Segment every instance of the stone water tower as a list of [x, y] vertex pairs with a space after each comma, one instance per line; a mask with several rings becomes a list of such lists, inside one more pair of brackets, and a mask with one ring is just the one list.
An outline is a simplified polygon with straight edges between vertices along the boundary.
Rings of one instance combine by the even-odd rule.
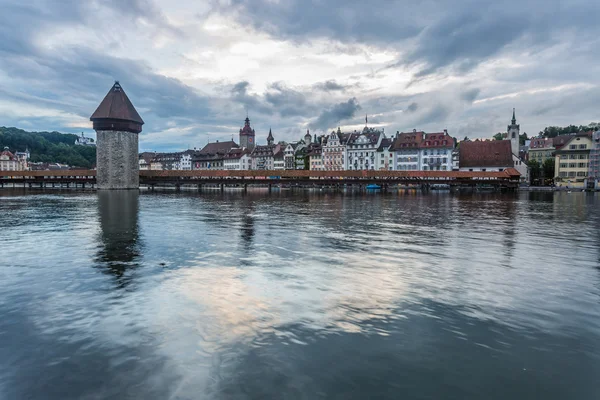
[[143, 121], [117, 80], [113, 86], [90, 118], [93, 123], [93, 127], [97, 134], [96, 144], [97, 150], [97, 189], [139, 189], [138, 135], [142, 130]]

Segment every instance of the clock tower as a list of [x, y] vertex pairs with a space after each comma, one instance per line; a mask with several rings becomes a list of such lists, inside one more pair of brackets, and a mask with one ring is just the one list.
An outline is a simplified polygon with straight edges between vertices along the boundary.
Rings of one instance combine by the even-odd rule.
[[513, 154], [518, 157], [519, 155], [519, 143], [520, 125], [516, 123], [515, 110], [513, 107], [513, 113], [511, 123], [507, 128], [507, 137], [511, 142], [511, 149]]
[[250, 121], [248, 117], [246, 117], [244, 127], [240, 129], [239, 133], [239, 137], [240, 147], [245, 148], [252, 150], [255, 146], [255, 131], [250, 126]]

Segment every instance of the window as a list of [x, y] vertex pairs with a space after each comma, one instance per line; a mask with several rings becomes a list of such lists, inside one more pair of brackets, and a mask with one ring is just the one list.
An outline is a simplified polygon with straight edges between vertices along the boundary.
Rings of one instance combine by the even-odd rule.
[[569, 163], [569, 168], [575, 168], [576, 167], [576, 163]]
[[447, 158], [443, 158], [443, 163], [447, 163]]
[[587, 145], [585, 144], [580, 144], [579, 147], [579, 149], [586, 149], [587, 147]]
[[586, 163], [578, 163], [578, 168], [584, 168], [586, 167]]
[[575, 173], [574, 171], [570, 171], [569, 173], [568, 171], [568, 176], [571, 177], [575, 177]]
[[577, 145], [570, 145], [569, 148], [571, 150], [575, 150], [577, 147]]
[[576, 159], [576, 155], [569, 155], [569, 159]]
[[581, 171], [577, 172], [577, 177], [585, 177], [587, 175], [585, 171]]
[[567, 172], [561, 171], [559, 174], [560, 177], [567, 177]]
[[579, 159], [587, 159], [587, 155], [585, 154], [580, 154], [579, 157]]

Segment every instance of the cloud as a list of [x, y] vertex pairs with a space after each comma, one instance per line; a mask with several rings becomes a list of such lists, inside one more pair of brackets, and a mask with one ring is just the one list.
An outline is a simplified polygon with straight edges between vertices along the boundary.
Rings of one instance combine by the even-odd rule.
[[342, 121], [350, 119], [355, 116], [356, 112], [361, 109], [356, 98], [351, 98], [345, 102], [339, 103], [323, 111], [311, 124], [312, 127], [319, 129], [326, 130], [335, 126]]
[[597, 52], [600, 25], [593, 20], [600, 11], [600, 3], [589, 0], [576, 0], [566, 8], [557, 0], [491, 2], [470, 0], [418, 2], [373, 0], [368, 7], [358, 0], [322, 2], [242, 0], [196, 3], [186, 0], [34, 1], [3, 0], [0, 21], [0, 118], [2, 125], [14, 125], [34, 130], [91, 131], [89, 117], [115, 80], [119, 80], [146, 122], [140, 139], [143, 147], [174, 150], [236, 135], [248, 111], [260, 143], [271, 126], [281, 140], [297, 140], [308, 127], [316, 129], [352, 129], [364, 123], [357, 115], [361, 107], [372, 116], [369, 121], [389, 130], [442, 129], [482, 137], [505, 129], [514, 106], [523, 131], [536, 132], [549, 125], [584, 124], [597, 118], [599, 59]]
[[474, 101], [478, 96], [481, 90], [478, 88], [472, 88], [474, 89], [469, 89], [461, 93], [461, 98], [465, 101], [470, 103]]
[[418, 107], [418, 103], [414, 102], [412, 102], [406, 107], [406, 111], [409, 112], [413, 112], [417, 111]]
[[344, 92], [347, 88], [347, 87], [343, 85], [338, 83], [334, 80], [327, 80], [327, 81], [314, 84], [313, 87], [316, 90], [320, 90], [325, 92], [340, 91]]

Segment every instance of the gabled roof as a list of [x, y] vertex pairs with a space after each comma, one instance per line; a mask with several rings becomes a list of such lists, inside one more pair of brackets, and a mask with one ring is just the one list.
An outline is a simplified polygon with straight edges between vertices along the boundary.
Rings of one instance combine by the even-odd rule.
[[228, 141], [222, 142], [216, 141], [218, 142], [210, 142], [202, 148], [199, 152], [200, 155], [211, 154], [224, 154], [228, 152], [233, 148], [238, 148], [239, 146], [232, 140]]
[[8, 157], [8, 159], [12, 161], [16, 160], [16, 158], [8, 149], [4, 149], [1, 153], [0, 151], [0, 156], [4, 156]]
[[454, 141], [452, 137], [445, 132], [439, 132], [437, 133], [425, 133], [421, 145], [422, 148], [454, 148]]
[[459, 165], [461, 168], [466, 167], [514, 167], [512, 155], [511, 142], [508, 140], [489, 140], [481, 141], [477, 140], [475, 141], [462, 141], [459, 150]]
[[393, 143], [392, 148], [394, 151], [411, 148], [420, 148], [423, 140], [424, 132], [420, 131], [412, 131], [414, 132], [399, 133]]
[[143, 126], [144, 122], [122, 88], [118, 81], [116, 81], [89, 120], [94, 121], [104, 119], [119, 120], [135, 122]]
[[381, 143], [377, 150], [378, 152], [382, 152], [383, 151], [391, 146], [393, 142], [391, 138], [386, 138], [382, 139]]

